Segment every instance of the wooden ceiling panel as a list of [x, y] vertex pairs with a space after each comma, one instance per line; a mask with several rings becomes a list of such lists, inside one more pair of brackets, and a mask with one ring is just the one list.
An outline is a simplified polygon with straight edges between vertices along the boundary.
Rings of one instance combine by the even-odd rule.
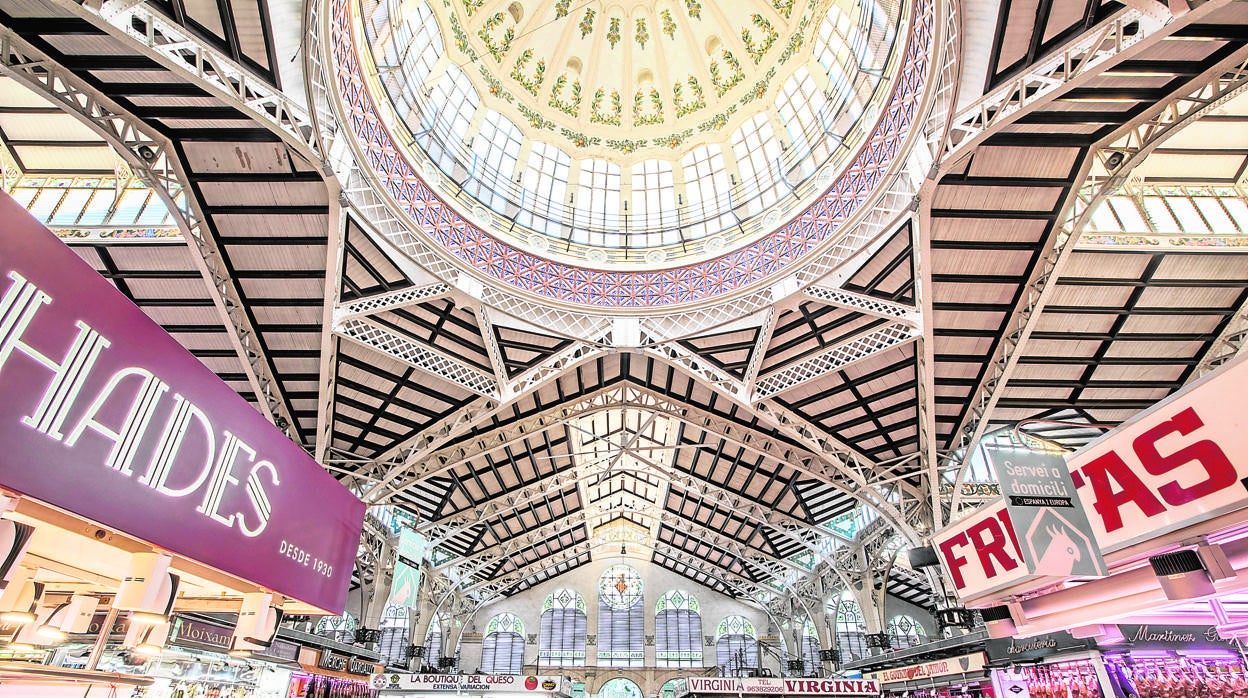
[[1103, 333], [1111, 331], [1117, 319], [1116, 315], [1100, 313], [1059, 313], [1047, 312], [1041, 314], [1036, 327], [1037, 331], [1059, 333], [1065, 332], [1076, 333]]
[[963, 186], [944, 184], [937, 189], [933, 204], [934, 208], [944, 210], [1007, 211], [1050, 211], [1054, 209], [1064, 193], [1064, 189], [1059, 187], [1025, 186], [1016, 187], [1008, 186], [1001, 187], [977, 185], [967, 185]]
[[1009, 221], [987, 217], [976, 219], [972, 217], [953, 217], [933, 216], [930, 229], [932, 240], [953, 240], [971, 242], [1032, 242], [1040, 239], [1048, 225], [1048, 220], [1023, 220]]
[[946, 252], [940, 251], [934, 252], [932, 256], [932, 270], [934, 275], [973, 275], [994, 277], [1003, 276], [1021, 276], [1026, 274], [1030, 265], [1032, 255], [1028, 252], [1005, 250], [987, 250], [975, 255], [961, 254], [955, 251]]
[[1055, 179], [1068, 177], [1081, 154], [1082, 149], [1074, 147], [1048, 147], [1044, 148], [1011, 146], [997, 146], [987, 145], [977, 149], [967, 172], [967, 176], [984, 178], [1003, 177], [1014, 177], [1026, 179]]

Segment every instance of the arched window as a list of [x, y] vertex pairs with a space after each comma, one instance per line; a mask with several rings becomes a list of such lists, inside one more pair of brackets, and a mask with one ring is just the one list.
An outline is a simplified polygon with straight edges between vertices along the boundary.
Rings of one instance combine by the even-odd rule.
[[644, 636], [643, 582], [637, 571], [628, 565], [617, 564], [608, 568], [599, 580], [598, 647], [598, 666], [611, 667], [644, 667]]
[[737, 221], [732, 213], [731, 182], [725, 164], [722, 148], [717, 143], [696, 147], [682, 158], [681, 163], [685, 184], [684, 195], [686, 200], [683, 209], [693, 221], [701, 221], [684, 227], [697, 236], [710, 235], [730, 227]]
[[445, 174], [459, 180], [467, 174], [466, 170], [456, 173], [455, 167], [464, 154], [464, 141], [471, 123], [480, 103], [479, 97], [466, 75], [456, 65], [451, 65], [433, 90], [428, 108], [421, 111], [420, 127], [416, 131], [416, 142]]
[[836, 607], [836, 628], [838, 645], [842, 662], [861, 659], [869, 655], [866, 642], [866, 627], [861, 609], [857, 601], [846, 592], [839, 601]]
[[381, 638], [377, 648], [378, 653], [384, 658], [386, 664], [397, 665], [404, 664], [406, 660], [405, 652], [408, 641], [408, 607], [400, 605], [388, 605], [383, 612], [379, 627]]
[[658, 698], [674, 698], [678, 695], [682, 695], [686, 692], [687, 682], [686, 678], [676, 678], [666, 681], [660, 688], [658, 694]]
[[626, 678], [614, 678], [605, 682], [599, 691], [598, 698], [644, 698], [642, 691], [636, 683]]
[[442, 653], [442, 632], [439, 620], [435, 617], [432, 621], [426, 635], [424, 646], [424, 653], [420, 663], [426, 666], [437, 667]]
[[800, 657], [802, 661], [802, 667], [800, 675], [807, 676], [818, 676], [822, 665], [819, 656], [821, 645], [815, 625], [808, 619], [803, 625], [800, 650]]
[[557, 589], [546, 597], [541, 614], [538, 657], [543, 666], [585, 666], [586, 644], [587, 622], [586, 603], [582, 594], [566, 589]]
[[747, 188], [739, 194], [746, 199], [746, 210], [749, 215], [754, 215], [776, 202], [780, 195], [778, 187], [781, 148], [766, 114], [760, 114], [746, 122], [734, 132], [731, 140], [741, 182], [748, 183]]
[[318, 621], [314, 633], [319, 636], [333, 639], [349, 644], [354, 643], [354, 633], [357, 626], [357, 620], [349, 613], [342, 616], [323, 616]]
[[603, 159], [588, 159], [580, 162], [579, 178], [574, 197], [574, 230], [571, 240], [584, 244], [612, 247], [622, 245], [622, 237], [619, 233], [621, 201], [621, 170], [619, 164]]
[[760, 665], [759, 649], [756, 630], [751, 622], [746, 618], [734, 615], [725, 617], [719, 624], [716, 631], [716, 660], [721, 676], [732, 676], [736, 677], [747, 676], [759, 669]]
[[522, 140], [522, 135], [518, 127], [502, 114], [492, 110], [487, 113], [477, 135], [472, 140], [471, 152], [470, 179], [464, 183], [464, 190], [498, 213], [506, 215], [512, 178], [515, 172]]
[[524, 626], [520, 619], [511, 613], [502, 613], [492, 617], [487, 624], [483, 640], [481, 674], [518, 674], [522, 672], [524, 643]]
[[916, 619], [906, 614], [898, 614], [891, 619], [888, 624], [888, 632], [891, 637], [892, 648], [902, 649], [919, 645], [927, 641], [926, 631]]
[[675, 590], [663, 594], [656, 604], [655, 616], [656, 652], [656, 666], [660, 668], [691, 667], [702, 667], [702, 627], [699, 604], [694, 596], [686, 592]]
[[520, 224], [537, 231], [560, 236], [567, 192], [571, 159], [568, 154], [555, 146], [535, 141], [523, 175], [521, 197], [521, 208], [517, 220]]

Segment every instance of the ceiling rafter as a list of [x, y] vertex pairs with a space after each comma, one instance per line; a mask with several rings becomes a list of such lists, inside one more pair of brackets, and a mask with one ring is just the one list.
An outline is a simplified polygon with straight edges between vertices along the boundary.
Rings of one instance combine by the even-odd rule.
[[875, 328], [827, 348], [817, 354], [758, 377], [753, 398], [756, 402], [766, 400], [829, 373], [839, 371], [847, 366], [879, 353], [914, 340], [921, 332], [911, 321], [897, 321]]
[[337, 335], [383, 353], [438, 378], [454, 384], [487, 398], [499, 398], [499, 385], [493, 376], [487, 376], [474, 367], [412, 338], [376, 324], [360, 316], [345, 321], [333, 330]]
[[[198, 208], [199, 202], [192, 196], [170, 143], [150, 126], [128, 114], [74, 73], [63, 68], [9, 28], [0, 26], [0, 40], [7, 49], [0, 58], [6, 69], [23, 83], [81, 119], [126, 157], [130, 168], [160, 195], [186, 237], [193, 243], [198, 254], [192, 255], [200, 274], [209, 285], [212, 299], [226, 326], [232, 329], [228, 334], [236, 352], [243, 360], [248, 379], [263, 414], [289, 434], [298, 433], [293, 411], [273, 375], [271, 363], [250, 320], [235, 278], [231, 276]], [[146, 159], [138, 156], [139, 150], [152, 155]]]
[[[1106, 139], [1099, 148], [1085, 159], [1065, 208], [1065, 213], [1045, 257], [1028, 283], [1028, 291], [1008, 324], [1012, 329], [1004, 337], [983, 382], [972, 395], [969, 408], [955, 432], [959, 439], [955, 449], [964, 449], [979, 442], [989, 423], [987, 417], [999, 401], [1022, 353], [1021, 349], [1036, 328], [1044, 306], [1056, 287], [1053, 283], [1074, 251], [1076, 243], [1092, 214], [1104, 199], [1119, 189], [1131, 171], [1156, 148], [1187, 125], [1248, 89], [1248, 49], [1241, 48], [1220, 64], [1210, 68], [1194, 81], [1198, 85], [1183, 90], [1160, 103], [1144, 118]], [[957, 511], [969, 458], [962, 458], [953, 489], [952, 511]], [[1106, 164], [1111, 155], [1124, 152], [1127, 156], [1114, 168]]]
[[452, 286], [442, 282], [437, 282], [420, 286], [406, 288], [355, 299], [336, 306], [333, 312], [333, 326], [336, 327], [351, 319], [395, 309], [403, 308], [423, 302], [448, 297], [452, 292]]

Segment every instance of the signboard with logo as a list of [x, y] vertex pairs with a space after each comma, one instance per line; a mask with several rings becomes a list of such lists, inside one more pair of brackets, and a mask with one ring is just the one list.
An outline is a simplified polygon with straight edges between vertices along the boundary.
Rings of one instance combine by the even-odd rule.
[[884, 684], [959, 675], [984, 671], [986, 660], [985, 652], [975, 653], [912, 665], [866, 673], [865, 678], [879, 681]]
[[412, 693], [464, 693], [565, 693], [564, 678], [559, 676], [478, 675], [405, 674], [393, 673], [374, 673], [370, 678], [370, 686], [373, 690]]
[[1107, 569], [1094, 537], [1088, 518], [1076, 493], [1065, 459], [1061, 453], [1041, 452], [1024, 449], [990, 448], [986, 453], [996, 472], [1024, 560], [1031, 574], [1063, 577], [1070, 576], [1095, 577], [1107, 575]]
[[989, 639], [986, 643], [986, 653], [989, 663], [994, 665], [1041, 660], [1055, 655], [1097, 649], [1096, 640], [1075, 638], [1068, 632], [1063, 631], [1027, 638]]
[[1132, 650], [1226, 650], [1237, 651], [1237, 646], [1233, 641], [1221, 638], [1215, 626], [1186, 626], [1121, 624], [1117, 626]]
[[1018, 543], [1010, 512], [1001, 498], [980, 508], [970, 515], [932, 536], [932, 544], [960, 599], [966, 602], [1037, 577], [1029, 571]]
[[1103, 552], [1109, 553], [1248, 505], [1248, 491], [1241, 482], [1248, 474], [1248, 396], [1248, 356], [1242, 356], [1127, 422], [1070, 457], [1069, 464], [1076, 489], [1090, 517], [1093, 530]]
[[688, 677], [687, 684], [689, 693], [734, 694], [760, 695], [764, 694], [785, 695], [855, 696], [880, 695], [880, 681], [873, 679], [849, 679], [845, 678], [811, 679], [756, 677], [752, 678]]
[[[176, 615], [172, 622], [168, 640], [170, 644], [223, 653], [228, 652], [233, 632], [231, 627]], [[299, 644], [275, 638], [269, 647], [252, 651], [252, 657], [289, 662], [298, 662]]]
[[[1248, 474], [1248, 448], [1243, 437], [1248, 427], [1248, 356], [1237, 358], [1066, 459], [1072, 484], [1088, 520], [1093, 540], [1103, 556], [1170, 532], [1183, 529], [1248, 506], [1248, 490], [1243, 483]], [[962, 602], [971, 602], [1042, 576], [1029, 566], [1022, 541], [1029, 530], [1040, 536], [1034, 548], [1049, 550], [1053, 541], [1075, 540], [1075, 526], [1054, 526], [1050, 535], [1048, 524], [1032, 521], [1025, 529], [1001, 497], [933, 536], [932, 543]], [[1053, 569], [1062, 569], [1076, 553], [1062, 554], [1058, 545]]]
[[147, 541], [157, 546], [336, 615], [343, 612], [365, 506], [312, 458], [8, 196], [0, 193], [0, 396], [0, 444], [0, 485]]

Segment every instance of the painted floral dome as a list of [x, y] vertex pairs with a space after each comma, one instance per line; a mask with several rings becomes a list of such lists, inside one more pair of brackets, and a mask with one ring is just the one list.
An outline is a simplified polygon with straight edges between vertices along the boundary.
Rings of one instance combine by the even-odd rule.
[[[362, 120], [365, 155], [419, 230], [478, 272], [553, 299], [580, 305], [654, 307], [704, 299], [762, 280], [823, 244], [876, 187], [909, 131], [927, 70], [931, 16], [913, 31], [915, 9], [903, 0], [582, 1], [554, 0], [337, 0], [335, 57], [364, 75], [338, 88]], [[826, 199], [841, 184], [837, 203]]]

